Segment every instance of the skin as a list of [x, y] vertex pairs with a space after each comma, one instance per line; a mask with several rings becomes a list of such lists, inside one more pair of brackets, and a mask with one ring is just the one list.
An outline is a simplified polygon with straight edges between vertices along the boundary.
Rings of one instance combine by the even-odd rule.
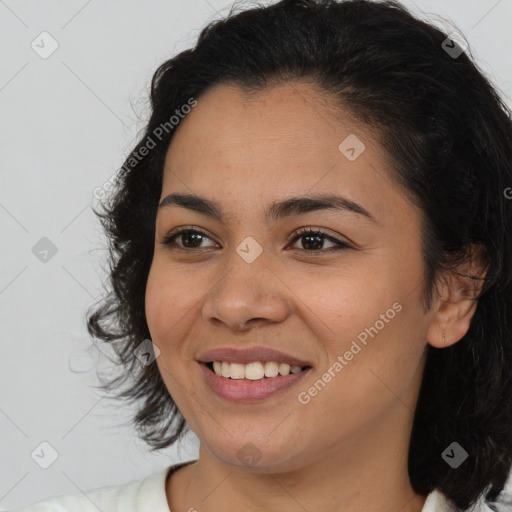
[[[454, 279], [441, 282], [430, 312], [423, 312], [423, 264], [420, 248], [420, 213], [389, 175], [389, 158], [365, 126], [346, 115], [334, 119], [328, 98], [308, 82], [293, 82], [268, 88], [260, 95], [250, 97], [232, 85], [217, 85], [198, 98], [198, 103], [176, 129], [166, 157], [161, 199], [171, 193], [198, 194], [218, 202], [226, 214], [224, 222], [175, 205], [161, 210], [156, 217], [155, 252], [146, 288], [146, 315], [153, 342], [161, 351], [156, 361], [166, 386], [200, 443], [199, 460], [176, 471], [166, 481], [166, 493], [171, 511], [217, 512], [231, 510], [278, 512], [326, 510], [349, 512], [420, 512], [427, 497], [413, 492], [407, 470], [408, 446], [428, 345], [442, 347], [442, 329], [446, 330], [446, 346], [456, 343], [466, 334], [473, 313], [467, 281]], [[310, 361], [314, 369], [297, 386], [256, 403], [232, 403], [217, 396], [208, 387], [196, 359], [207, 349], [222, 346], [242, 346], [268, 345]], [[270, 202], [298, 195], [336, 192], [363, 205], [378, 222], [347, 212], [325, 209], [266, 223], [263, 213]], [[305, 405], [296, 399], [299, 392], [306, 391], [346, 352], [360, 333], [376, 323], [397, 301], [402, 307], [330, 382]], [[335, 245], [324, 237], [322, 245], [309, 248], [304, 237], [291, 242], [289, 236], [302, 227], [316, 228], [354, 247], [333, 252], [327, 250]], [[202, 241], [178, 236], [175, 249], [160, 243], [168, 233], [186, 225], [207, 233]], [[350, 134], [356, 134], [367, 148], [352, 162], [337, 147]], [[250, 264], [235, 249], [248, 235], [254, 238], [264, 251]], [[246, 443], [253, 443], [261, 457], [254, 466], [247, 466], [236, 455]]]

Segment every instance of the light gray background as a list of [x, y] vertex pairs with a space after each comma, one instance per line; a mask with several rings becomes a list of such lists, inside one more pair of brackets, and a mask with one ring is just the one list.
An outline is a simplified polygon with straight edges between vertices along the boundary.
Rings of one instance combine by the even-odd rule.
[[[181, 448], [151, 455], [129, 427], [118, 426], [130, 418], [131, 406], [120, 407], [89, 386], [96, 383], [92, 369], [98, 355], [85, 349], [90, 345], [85, 326], [85, 311], [100, 295], [105, 277], [106, 242], [90, 206], [98, 203], [92, 191], [103, 186], [124, 161], [147, 117], [147, 87], [158, 64], [194, 44], [201, 28], [210, 21], [226, 14], [233, 3], [222, 0], [172, 0], [168, 1], [98, 0], [39, 1], [0, 0], [0, 42], [2, 50], [0, 73], [0, 169], [2, 181], [0, 192], [1, 261], [0, 274], [0, 509], [14, 508], [57, 494], [79, 492], [141, 478], [172, 463], [197, 458], [197, 438], [191, 435]], [[402, 2], [430, 20], [433, 13], [453, 20], [469, 41], [476, 60], [511, 105], [512, 89], [511, 30], [512, 0], [419, 0]], [[58, 459], [47, 469], [42, 469], [30, 455], [45, 440], [58, 452]], [[56, 51], [44, 60], [30, 46], [46, 30], [59, 43]], [[58, 252], [44, 264], [32, 253], [32, 248], [42, 237], [50, 238]]]

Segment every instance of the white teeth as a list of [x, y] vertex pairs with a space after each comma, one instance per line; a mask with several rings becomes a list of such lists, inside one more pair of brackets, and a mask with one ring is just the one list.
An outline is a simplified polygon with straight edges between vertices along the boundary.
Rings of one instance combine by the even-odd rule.
[[281, 363], [279, 366], [278, 370], [281, 375], [285, 376], [289, 374], [290, 372], [290, 365], [285, 363]]
[[246, 373], [245, 366], [244, 364], [235, 363], [231, 363], [230, 365], [229, 363], [229, 376], [233, 379], [244, 379], [246, 375], [244, 374]]
[[251, 380], [260, 380], [265, 377], [270, 378], [280, 375], [284, 376], [297, 373], [301, 371], [303, 367], [297, 366], [291, 366], [286, 363], [278, 363], [273, 361], [261, 362], [252, 362], [247, 364], [213, 361], [213, 369], [216, 374], [225, 378], [230, 378], [236, 380], [246, 379]]
[[279, 374], [278, 367], [278, 363], [274, 362], [266, 362], [264, 368], [264, 373], [266, 377], [275, 377]]
[[251, 380], [258, 380], [264, 378], [264, 368], [262, 362], [254, 362], [245, 365], [245, 378]]

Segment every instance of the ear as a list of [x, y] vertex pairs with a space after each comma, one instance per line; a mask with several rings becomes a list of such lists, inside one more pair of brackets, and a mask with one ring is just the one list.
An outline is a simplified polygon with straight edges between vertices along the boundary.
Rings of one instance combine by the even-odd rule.
[[[485, 247], [472, 243], [466, 260], [454, 269], [442, 275], [441, 283], [438, 287], [440, 291], [439, 296], [432, 310], [433, 314], [432, 321], [427, 331], [427, 340], [430, 345], [439, 348], [450, 346], [459, 341], [469, 330], [471, 320], [476, 310], [477, 303], [474, 299], [480, 295], [487, 270], [487, 261]], [[445, 331], [445, 342], [443, 342], [443, 331]]]

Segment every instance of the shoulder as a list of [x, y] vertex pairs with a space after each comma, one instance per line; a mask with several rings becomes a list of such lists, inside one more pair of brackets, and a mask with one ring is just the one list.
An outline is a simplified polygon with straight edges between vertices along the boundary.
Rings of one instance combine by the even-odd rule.
[[[482, 493], [477, 500], [475, 504], [463, 512], [485, 512], [512, 511], [512, 488], [505, 488], [499, 496], [497, 502], [489, 502], [485, 500], [485, 493]], [[427, 499], [421, 512], [460, 512], [460, 509], [455, 506], [446, 496], [435, 488], [427, 497]], [[512, 485], [512, 480], [511, 480], [509, 485]]]
[[421, 512], [458, 512], [458, 509], [453, 506], [445, 495], [435, 488], [427, 497], [423, 508]]
[[123, 485], [108, 486], [81, 493], [60, 495], [9, 512], [99, 512], [116, 512], [120, 509], [124, 512], [146, 511], [157, 512], [170, 512], [168, 506], [165, 490], [165, 482], [167, 475], [175, 466], [171, 466], [157, 471], [143, 479], [135, 480]]

